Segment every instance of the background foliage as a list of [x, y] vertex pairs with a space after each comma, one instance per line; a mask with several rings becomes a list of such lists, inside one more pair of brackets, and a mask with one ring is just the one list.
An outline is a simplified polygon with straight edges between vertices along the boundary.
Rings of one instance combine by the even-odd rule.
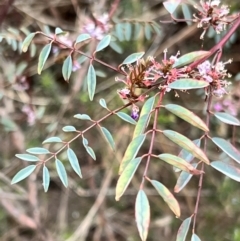
[[[97, 89], [93, 102], [89, 103], [86, 78], [89, 62], [78, 56], [74, 56], [76, 71], [72, 73], [68, 84], [62, 77], [62, 64], [70, 52], [66, 50], [61, 51], [55, 46], [40, 75], [37, 74], [37, 64], [40, 51], [48, 42], [43, 38], [37, 38], [27, 53], [20, 53], [21, 43], [30, 32], [41, 31], [54, 34], [55, 28], [59, 27], [70, 34], [63, 41], [74, 41], [81, 31], [85, 23], [91, 20], [93, 15], [97, 19], [102, 17], [104, 13], [109, 12], [112, 1], [65, 1], [26, 1], [16, 0], [3, 2], [0, 11], [0, 54], [0, 95], [1, 99], [0, 114], [1, 118], [0, 173], [0, 222], [0, 240], [95, 240], [139, 240], [134, 215], [135, 200], [144, 168], [140, 166], [129, 187], [119, 202], [115, 202], [115, 187], [117, 182], [119, 164], [126, 148], [132, 137], [133, 126], [114, 116], [103, 122], [113, 134], [116, 145], [115, 154], [104, 142], [100, 129], [95, 128], [85, 135], [96, 154], [96, 162], [87, 154], [80, 139], [71, 144], [81, 163], [83, 176], [81, 180], [72, 169], [64, 151], [59, 157], [68, 171], [68, 190], [64, 187], [56, 172], [55, 162], [51, 161], [48, 165], [51, 176], [49, 191], [44, 193], [41, 185], [42, 181], [42, 171], [36, 172], [19, 184], [10, 185], [11, 179], [26, 163], [16, 158], [14, 153], [22, 153], [28, 148], [39, 146], [48, 137], [57, 135], [63, 139], [69, 139], [73, 136], [71, 132], [63, 132], [62, 127], [70, 124], [84, 130], [89, 124], [72, 117], [77, 113], [86, 113], [93, 119], [99, 119], [105, 110], [97, 103], [103, 96], [111, 110], [123, 104], [116, 91], [122, 85], [115, 82], [116, 73], [100, 64], [94, 63], [97, 74]], [[219, 35], [215, 36], [209, 31], [204, 41], [198, 40], [201, 33], [195, 26], [184, 23], [159, 25], [159, 20], [169, 20], [169, 16], [160, 1], [152, 1], [122, 0], [118, 6], [111, 28], [111, 34], [116, 37], [115, 45], [97, 54], [98, 58], [116, 67], [130, 54], [136, 52], [146, 52], [146, 56], [152, 55], [161, 60], [164, 48], [168, 48], [169, 54], [175, 54], [179, 49], [182, 54], [201, 49], [209, 49], [218, 41]], [[208, 167], [204, 182], [197, 224], [197, 228], [202, 240], [240, 241], [240, 201], [239, 184]], [[170, 210], [152, 186], [148, 185], [145, 189], [151, 204], [151, 221], [148, 240], [159, 240], [168, 241], [175, 240], [181, 220], [175, 218]], [[229, 72], [233, 74], [230, 94], [223, 98], [216, 100], [224, 106], [226, 112], [232, 113], [233, 107], [239, 117], [240, 105], [239, 48], [240, 36], [238, 30], [223, 50], [225, 61], [233, 57], [234, 63], [228, 66]], [[197, 192], [198, 178], [194, 176], [187, 187], [176, 195], [181, 207], [183, 220], [193, 213]], [[166, 129], [170, 128], [187, 135], [192, 139], [198, 138], [198, 131], [169, 112], [163, 112], [159, 118], [162, 127]], [[150, 168], [151, 178], [161, 181], [173, 192], [176, 180], [171, 167], [153, 159]], [[173, 92], [163, 104], [178, 103], [203, 117], [204, 99], [195, 98], [201, 94], [196, 90], [195, 94], [181, 95], [177, 100]], [[225, 139], [230, 139], [233, 134], [233, 128], [213, 119], [210, 126], [213, 136], [220, 136]], [[178, 154], [180, 150], [165, 138], [159, 138], [154, 146], [158, 153], [167, 152]], [[212, 144], [208, 154], [213, 159], [219, 155], [219, 150]], [[231, 12], [239, 11], [240, 3], [231, 3]], [[183, 9], [176, 12], [180, 17], [193, 9]], [[96, 42], [92, 42], [89, 47], [90, 52], [96, 49]], [[239, 131], [235, 133], [238, 147], [240, 135]], [[148, 148], [143, 145], [141, 152], [146, 153]], [[56, 144], [51, 147], [56, 149], [60, 146]]]

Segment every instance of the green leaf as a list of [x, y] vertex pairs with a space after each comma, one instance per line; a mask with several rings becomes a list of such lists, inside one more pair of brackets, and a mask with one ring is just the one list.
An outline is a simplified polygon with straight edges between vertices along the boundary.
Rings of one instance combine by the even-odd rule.
[[100, 127], [103, 134], [105, 138], [113, 150], [114, 152], [115, 150], [115, 143], [113, 138], [111, 134], [106, 128], [102, 127]]
[[49, 154], [50, 153], [49, 150], [48, 150], [45, 148], [37, 147], [33, 147], [35, 148], [30, 148], [26, 150], [28, 153], [33, 154]]
[[176, 9], [179, 5], [181, 1], [182, 0], [170, 0], [163, 2], [163, 4], [166, 10], [171, 14], [173, 14]]
[[37, 165], [30, 165], [26, 167], [19, 171], [13, 178], [11, 182], [11, 184], [14, 184], [26, 178], [27, 177], [35, 170], [36, 166]]
[[[189, 163], [194, 159], [194, 156], [186, 150], [184, 149], [182, 149], [179, 154], [178, 156], [183, 159]], [[193, 140], [193, 143], [197, 145], [199, 148], [201, 144], [201, 139], [195, 139], [197, 140]], [[174, 169], [175, 172], [181, 171], [179, 169], [175, 168]]]
[[136, 125], [136, 121], [130, 117], [130, 116], [123, 112], [117, 112], [116, 115], [125, 121], [130, 123], [134, 125]]
[[188, 172], [195, 175], [198, 175], [202, 173], [202, 171], [196, 169], [190, 164], [181, 158], [177, 156], [171, 154], [167, 154], [166, 153], [158, 155], [159, 158], [164, 161], [170, 164], [171, 165], [176, 167], [186, 172]]
[[229, 142], [224, 139], [215, 137], [211, 139], [213, 140], [212, 141], [224, 152], [230, 157], [236, 161], [236, 162], [240, 163], [240, 152]]
[[71, 75], [72, 71], [72, 58], [70, 54], [64, 61], [62, 68], [62, 74], [65, 81], [68, 81]]
[[209, 55], [211, 53], [208, 51], [193, 51], [195, 52], [188, 53], [182, 56], [174, 63], [173, 68], [178, 68], [189, 64], [200, 59], [205, 57]]
[[212, 163], [211, 161], [211, 166], [220, 172], [224, 174], [234, 180], [238, 182], [240, 182], [240, 168], [237, 167], [228, 163], [220, 161], [213, 161]]
[[82, 177], [82, 175], [79, 163], [76, 155], [72, 149], [70, 148], [68, 148], [67, 153], [68, 158], [71, 165], [74, 171], [78, 174], [81, 179]]
[[60, 143], [64, 142], [60, 139], [62, 138], [56, 137], [49, 137], [51, 138], [47, 138], [45, 141], [44, 140], [42, 144], [51, 143]]
[[101, 98], [99, 101], [99, 103], [103, 108], [107, 109], [107, 105], [105, 99]]
[[191, 241], [201, 241], [199, 237], [195, 234], [192, 234]]
[[201, 80], [192, 79], [188, 78], [184, 78], [186, 79], [179, 79], [169, 84], [168, 87], [172, 89], [187, 90], [192, 89], [196, 89], [203, 88], [209, 86], [209, 83], [205, 81]]
[[152, 29], [151, 28], [151, 24], [150, 26], [147, 22], [147, 25], [145, 22], [145, 25], [144, 30], [146, 39], [149, 40], [151, 39], [151, 33]]
[[170, 130], [165, 130], [164, 129], [163, 134], [175, 143], [189, 152], [197, 158], [202, 161], [209, 165], [209, 161], [205, 153], [194, 143], [189, 139], [183, 135], [177, 132]]
[[111, 36], [110, 35], [106, 35], [98, 44], [96, 48], [96, 51], [94, 52], [98, 52], [102, 50], [107, 47], [110, 43], [111, 40]]
[[209, 131], [209, 130], [205, 123], [196, 115], [192, 112], [185, 108], [179, 105], [173, 104], [169, 104], [165, 106], [166, 109], [177, 116], [194, 126], [199, 128], [207, 132]]
[[116, 52], [120, 54], [124, 53], [123, 52], [123, 50], [121, 46], [115, 41], [111, 41], [109, 46]]
[[87, 75], [87, 79], [88, 91], [90, 100], [92, 101], [95, 93], [96, 87], [96, 75], [95, 70], [92, 64], [90, 64]]
[[90, 116], [86, 114], [78, 114], [74, 115], [74, 119], [75, 118], [83, 120], [91, 120]]
[[38, 157], [28, 154], [16, 154], [15, 156], [20, 159], [25, 161], [36, 162], [40, 160]]
[[240, 121], [238, 119], [231, 115], [227, 113], [220, 112], [216, 112], [214, 115], [221, 121], [227, 124], [234, 125], [240, 126], [238, 125], [240, 125]]
[[178, 202], [170, 191], [161, 183], [155, 180], [150, 180], [151, 183], [157, 191], [161, 197], [162, 197], [169, 207], [177, 217], [180, 217], [181, 213], [179, 204]]
[[60, 179], [65, 187], [67, 188], [68, 186], [68, 179], [66, 171], [64, 166], [60, 160], [56, 159], [55, 161], [56, 169]]
[[29, 46], [36, 34], [37, 33], [30, 33], [24, 40], [22, 44], [22, 52], [27, 52]]
[[137, 136], [143, 133], [144, 133], [145, 130], [148, 124], [150, 116], [150, 112], [152, 111], [155, 100], [155, 96], [149, 98], [144, 104], [141, 111], [140, 116], [134, 131], [133, 135], [133, 139]]
[[48, 168], [44, 165], [43, 168], [43, 183], [44, 191], [47, 192], [49, 187], [50, 181], [50, 177]]
[[177, 234], [177, 238], [176, 241], [185, 241], [186, 239], [187, 233], [188, 233], [191, 222], [191, 217], [190, 217], [186, 219], [185, 219], [181, 225], [179, 229]]
[[63, 31], [61, 28], [57, 27], [55, 30], [55, 35], [63, 35], [67, 33], [68, 32]]
[[65, 126], [61, 129], [65, 132], [76, 132], [77, 131], [75, 127], [73, 126], [67, 125], [69, 126]]
[[132, 33], [132, 26], [130, 22], [126, 22], [124, 25], [125, 29], [125, 37], [126, 41], [130, 41]]
[[150, 208], [148, 199], [144, 191], [140, 189], [137, 195], [135, 206], [135, 215], [138, 231], [142, 241], [146, 241], [148, 234], [149, 225], [150, 221]]
[[[178, 193], [179, 192], [186, 186], [192, 177], [193, 175], [187, 172], [183, 171], [182, 171], [177, 180], [177, 182], [174, 188], [174, 192]], [[197, 165], [199, 164], [194, 163], [191, 165], [195, 168], [197, 168]]]
[[125, 65], [130, 64], [137, 61], [138, 59], [142, 58], [142, 56], [146, 53], [144, 52], [137, 52], [139, 53], [134, 53], [130, 55], [125, 59], [121, 65]]
[[44, 47], [40, 53], [39, 57], [38, 66], [38, 74], [40, 75], [47, 59], [50, 53], [52, 44], [50, 43], [45, 46]]
[[115, 196], [116, 201], [119, 201], [120, 198], [124, 193], [132, 179], [140, 163], [142, 158], [140, 157], [139, 157], [130, 161], [126, 167], [123, 171], [118, 180], [116, 187], [116, 198]]
[[144, 134], [142, 134], [133, 139], [130, 144], [129, 144], [121, 162], [119, 170], [119, 174], [121, 174], [123, 171], [125, 169], [132, 159], [134, 159], [138, 153], [138, 152], [142, 145], [146, 137], [146, 135]]
[[75, 44], [75, 45], [86, 40], [91, 38], [91, 36], [89, 34], [85, 33], [84, 34], [80, 34], [77, 38]]
[[89, 145], [88, 147], [88, 140], [87, 139], [83, 137], [83, 138], [82, 142], [86, 150], [91, 157], [95, 160], [96, 160], [96, 156], [93, 150]]

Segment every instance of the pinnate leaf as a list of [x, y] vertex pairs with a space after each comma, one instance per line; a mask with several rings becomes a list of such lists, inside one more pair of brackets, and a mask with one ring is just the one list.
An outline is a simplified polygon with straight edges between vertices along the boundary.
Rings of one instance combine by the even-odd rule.
[[211, 161], [211, 166], [220, 172], [224, 174], [234, 180], [238, 182], [240, 182], [240, 168], [239, 168], [234, 165], [233, 165], [230, 163], [219, 161], [213, 161], [212, 163]]
[[123, 171], [118, 180], [116, 188], [116, 196], [115, 198], [117, 202], [124, 193], [132, 179], [141, 161], [141, 156], [130, 161], [127, 166]]
[[88, 140], [85, 138], [83, 138], [82, 142], [88, 154], [95, 160], [96, 160], [96, 156], [93, 150], [89, 145], [88, 147]]
[[72, 149], [70, 148], [68, 148], [67, 153], [68, 159], [74, 171], [78, 174], [81, 179], [82, 177], [82, 175], [79, 163], [76, 155]]
[[89, 34], [85, 33], [84, 34], [80, 34], [77, 38], [75, 44], [75, 45], [86, 40], [91, 38], [91, 36]]
[[33, 155], [27, 154], [16, 154], [15, 156], [20, 159], [26, 161], [35, 162], [41, 160], [39, 158]]
[[113, 138], [111, 134], [105, 127], [101, 127], [101, 130], [105, 138], [109, 144], [110, 146], [113, 150], [114, 152], [115, 150], [115, 143]]
[[43, 154], [49, 154], [50, 153], [49, 150], [45, 149], [47, 148], [37, 147], [33, 147], [35, 148], [30, 148], [26, 150], [28, 153], [33, 154], [40, 154], [38, 155]]
[[212, 141], [224, 152], [230, 157], [236, 161], [236, 162], [240, 163], [240, 152], [229, 142], [224, 139], [216, 137], [212, 138]]
[[49, 44], [48, 44], [45, 46], [44, 47], [40, 53], [38, 63], [38, 74], [40, 75], [47, 59], [50, 53], [52, 45], [50, 42]]
[[227, 113], [221, 112], [216, 112], [214, 115], [221, 121], [227, 124], [239, 126], [240, 125], [240, 121], [235, 117]]
[[61, 129], [65, 132], [76, 132], [77, 131], [75, 127], [73, 126], [67, 125], [69, 126], [65, 126]]
[[74, 115], [74, 119], [75, 118], [83, 120], [91, 120], [90, 116], [86, 114], [78, 114]]
[[60, 139], [62, 138], [56, 137], [49, 137], [51, 138], [47, 138], [45, 141], [44, 140], [42, 144], [49, 143], [60, 143], [64, 142]]
[[186, 239], [187, 233], [188, 233], [191, 222], [191, 217], [190, 217], [186, 219], [185, 219], [181, 225], [179, 229], [177, 234], [177, 238], [176, 241], [185, 241]]
[[207, 157], [203, 151], [194, 143], [189, 139], [183, 135], [177, 132], [170, 130], [164, 130], [163, 133], [164, 135], [181, 147], [185, 149], [197, 158], [209, 165], [209, 161]]
[[96, 73], [94, 68], [92, 64], [90, 64], [87, 75], [87, 81], [88, 89], [89, 97], [91, 101], [93, 100], [96, 88]]
[[150, 207], [148, 199], [144, 191], [140, 189], [137, 195], [135, 206], [135, 215], [138, 231], [142, 241], [146, 241], [148, 234], [150, 219]]
[[68, 180], [66, 171], [64, 166], [60, 160], [56, 159], [55, 162], [57, 172], [59, 177], [63, 184], [67, 189], [68, 186]]
[[48, 168], [44, 165], [43, 168], [43, 183], [44, 191], [47, 192], [49, 187], [50, 181], [50, 177]]
[[162, 197], [169, 207], [174, 213], [177, 217], [180, 217], [181, 213], [179, 204], [178, 202], [173, 195], [168, 189], [167, 187], [166, 187], [161, 183], [155, 180], [150, 180], [151, 183], [157, 191], [161, 197]]
[[177, 116], [194, 126], [195, 126], [207, 132], [209, 131], [209, 130], [205, 123], [196, 115], [192, 112], [185, 108], [179, 105], [173, 104], [169, 104], [165, 106], [166, 109]]
[[71, 75], [72, 71], [72, 58], [70, 54], [64, 61], [62, 68], [62, 74], [65, 81], [68, 81]]
[[11, 182], [11, 184], [14, 184], [26, 178], [27, 177], [35, 170], [36, 166], [37, 165], [30, 165], [26, 167], [19, 171], [13, 178]]
[[37, 33], [30, 33], [24, 40], [22, 44], [22, 52], [27, 52], [28, 48], [36, 34]]
[[126, 168], [130, 161], [134, 159], [138, 153], [138, 152], [142, 145], [146, 137], [146, 135], [144, 134], [142, 134], [133, 139], [130, 144], [129, 144], [122, 160], [120, 166], [119, 170], [119, 174], [121, 174], [125, 168]]
[[134, 53], [130, 55], [125, 59], [121, 65], [123, 65], [126, 64], [124, 65], [130, 64], [137, 61], [139, 59], [146, 53], [144, 52], [137, 52], [139, 53]]
[[123, 120], [134, 125], [136, 125], [136, 121], [133, 119], [127, 114], [123, 112], [118, 112], [115, 114]]
[[104, 37], [98, 44], [96, 48], [96, 52], [98, 52], [102, 50], [107, 47], [110, 43], [111, 39], [111, 37], [112, 36], [108, 35]]

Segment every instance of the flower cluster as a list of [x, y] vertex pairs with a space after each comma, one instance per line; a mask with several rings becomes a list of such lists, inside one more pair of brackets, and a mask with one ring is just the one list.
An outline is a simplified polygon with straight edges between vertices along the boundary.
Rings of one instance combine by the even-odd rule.
[[109, 18], [108, 14], [102, 14], [104, 15], [100, 16], [93, 21], [92, 19], [88, 19], [86, 25], [85, 23], [81, 31], [83, 33], [87, 33], [91, 35], [92, 37], [97, 39], [100, 40], [104, 37], [105, 34], [109, 32], [110, 26], [109, 22]]
[[[135, 66], [131, 65], [127, 65], [128, 70], [127, 73], [123, 67], [122, 69], [127, 75], [125, 79], [116, 78], [116, 81], [120, 81], [124, 83], [125, 87], [117, 92], [122, 99], [127, 99], [133, 103], [136, 101], [144, 101], [146, 96], [137, 93], [136, 89], [148, 89], [154, 86], [158, 86], [159, 88], [163, 88], [167, 91], [171, 91], [168, 85], [177, 79], [188, 76], [185, 68], [180, 69], [174, 68], [174, 65], [178, 60], [179, 51], [175, 56], [171, 56], [168, 60], [167, 55], [167, 49], [164, 52], [164, 57], [161, 63], [156, 61], [152, 56], [148, 57], [146, 60], [142, 59], [138, 59], [138, 60]], [[132, 116], [135, 120], [136, 115], [138, 108], [133, 104], [132, 112]]]
[[213, 65], [207, 60], [197, 66], [198, 72], [197, 76], [195, 76], [196, 78], [205, 80], [205, 81], [209, 82], [211, 87], [212, 87], [211, 93], [217, 97], [221, 97], [225, 94], [227, 94], [226, 87], [231, 83], [225, 80], [226, 77], [231, 77], [231, 76], [227, 71], [225, 68], [225, 64], [233, 62], [230, 60], [224, 63], [222, 62], [217, 62], [215, 66]]
[[197, 15], [195, 13], [194, 16], [194, 21], [199, 23], [198, 24], [198, 28], [203, 28], [204, 30], [200, 38], [201, 39], [203, 39], [207, 29], [211, 26], [212, 26], [218, 35], [221, 32], [226, 29], [226, 26], [230, 23], [227, 17], [229, 13], [229, 8], [227, 5], [223, 5], [219, 6], [220, 4], [220, 0], [212, 0], [214, 1], [209, 0], [207, 1], [201, 0], [200, 2], [200, 6], [193, 6], [199, 11]]

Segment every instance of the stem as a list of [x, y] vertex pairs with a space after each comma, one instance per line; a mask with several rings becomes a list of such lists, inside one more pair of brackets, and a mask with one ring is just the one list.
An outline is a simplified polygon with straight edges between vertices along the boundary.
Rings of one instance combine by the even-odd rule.
[[[200, 199], [202, 188], [204, 167], [204, 163], [202, 161], [202, 165], [201, 168], [202, 174], [200, 174], [197, 197], [195, 208], [193, 215], [194, 215], [193, 226], [192, 232], [194, 233], [195, 231], [196, 224], [196, 220], [198, 212], [199, 205]], [[208, 100], [207, 109], [206, 123], [207, 127], [209, 127], [210, 115], [210, 107], [211, 109], [212, 98], [211, 89], [209, 89], [209, 96]], [[205, 154], [207, 149], [208, 132], [205, 132], [204, 141], [204, 147], [203, 149]]]
[[157, 105], [155, 109], [154, 120], [152, 131], [151, 141], [150, 144], [149, 151], [147, 155], [148, 156], [147, 161], [144, 172], [142, 179], [141, 186], [140, 184], [140, 189], [143, 189], [144, 185], [145, 177], [146, 179], [148, 169], [149, 167], [150, 161], [152, 154], [153, 147], [155, 138], [155, 136], [157, 128], [157, 120], [160, 107], [165, 91], [164, 88], [160, 93]]

